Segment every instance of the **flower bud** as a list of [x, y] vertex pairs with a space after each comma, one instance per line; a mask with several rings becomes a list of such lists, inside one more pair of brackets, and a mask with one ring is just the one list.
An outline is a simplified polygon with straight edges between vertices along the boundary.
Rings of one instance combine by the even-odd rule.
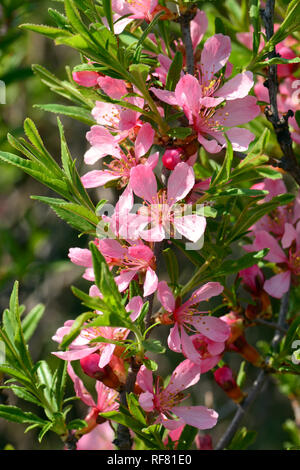
[[235, 312], [233, 311], [219, 318], [227, 323], [231, 330], [230, 335], [226, 343], [227, 346], [234, 342], [239, 336], [243, 334], [244, 328], [244, 319], [239, 315]]
[[212, 443], [212, 437], [208, 434], [201, 436], [198, 434], [195, 439], [195, 443], [198, 450], [213, 450]]
[[244, 397], [244, 395], [240, 388], [237, 384], [233, 376], [232, 370], [228, 366], [224, 366], [214, 371], [214, 377], [218, 385], [224, 390], [228, 397], [230, 397], [234, 402], [238, 403], [242, 401]]
[[94, 87], [98, 85], [97, 81], [99, 77], [99, 73], [92, 71], [81, 71], [77, 72], [73, 72], [72, 76], [74, 81], [81, 86], [86, 87]]
[[113, 355], [110, 361], [104, 368], [99, 368], [99, 354], [94, 353], [81, 359], [80, 362], [83, 372], [90, 377], [100, 381], [105, 385], [110, 388], [117, 390], [125, 383], [126, 379], [124, 364], [123, 360]]
[[177, 164], [181, 161], [180, 157], [182, 153], [182, 149], [180, 148], [176, 148], [178, 149], [167, 149], [162, 158], [162, 162], [165, 167], [166, 168], [173, 171]]
[[256, 349], [248, 343], [244, 335], [241, 335], [231, 346], [230, 344], [230, 349], [238, 353], [246, 360], [255, 366], [259, 367], [262, 365], [263, 361], [262, 357]]

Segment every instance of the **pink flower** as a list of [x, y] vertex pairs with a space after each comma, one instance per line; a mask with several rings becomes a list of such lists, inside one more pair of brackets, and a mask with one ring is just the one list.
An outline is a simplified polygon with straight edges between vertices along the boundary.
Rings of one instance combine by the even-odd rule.
[[276, 298], [280, 298], [289, 290], [292, 277], [298, 278], [296, 277], [300, 275], [300, 220], [295, 227], [291, 224], [285, 223], [285, 231], [281, 243], [283, 248], [289, 248], [288, 255], [286, 254], [272, 235], [265, 231], [261, 231], [255, 232], [255, 239], [252, 245], [243, 246], [246, 251], [254, 251], [269, 248], [269, 252], [265, 257], [266, 260], [280, 265], [281, 272], [264, 282], [264, 290], [270, 295]]
[[175, 168], [168, 180], [168, 188], [157, 193], [157, 185], [155, 175], [149, 166], [139, 165], [131, 170], [130, 184], [135, 194], [145, 201], [145, 206], [139, 210], [138, 214], [145, 217], [145, 223], [141, 223], [144, 227], [150, 224], [150, 229], [142, 230], [142, 225], [139, 234], [144, 240], [156, 242], [161, 241], [169, 235], [174, 236], [175, 230], [188, 239], [194, 242], [198, 241], [203, 236], [206, 226], [206, 222], [205, 218], [194, 214], [183, 215], [182, 207], [175, 203], [184, 199], [193, 188], [195, 181], [193, 169], [187, 163], [179, 163]]
[[95, 386], [97, 395], [97, 402], [95, 402], [93, 398], [85, 388], [83, 383], [75, 373], [70, 363], [67, 366], [68, 373], [74, 384], [74, 388], [77, 396], [91, 409], [85, 419], [87, 423], [87, 427], [79, 431], [79, 435], [84, 434], [77, 442], [77, 450], [99, 450], [103, 449], [112, 450], [114, 449], [112, 442], [114, 438], [114, 433], [108, 422], [99, 423], [99, 413], [102, 413], [118, 409], [118, 393], [115, 391], [107, 387], [101, 382], [97, 381]]
[[[199, 82], [194, 76], [187, 74], [179, 80], [174, 92], [153, 88], [149, 88], [159, 99], [171, 105], [180, 106], [183, 110], [190, 124], [198, 134], [198, 140], [208, 152], [213, 153], [219, 152], [226, 144], [226, 140], [223, 134], [225, 130], [227, 136], [232, 143], [234, 150], [245, 151], [255, 136], [246, 129], [234, 127], [246, 123], [253, 119], [260, 113], [260, 109], [257, 105], [255, 97], [247, 96], [254, 83], [251, 71], [238, 74], [221, 86], [223, 76], [216, 77], [216, 73], [226, 65], [231, 51], [230, 38], [217, 33], [206, 41], [201, 56], [201, 62], [199, 74]], [[217, 107], [226, 100], [225, 107]]]
[[74, 81], [80, 85], [80, 86], [87, 87], [94, 87], [98, 85], [97, 81], [99, 77], [99, 73], [92, 71], [79, 71], [77, 72], [73, 72], [72, 76]]
[[110, 265], [118, 266], [120, 274], [114, 279], [121, 293], [122, 292], [127, 289], [131, 281], [138, 274], [143, 277], [144, 289], [144, 296], [147, 296], [153, 293], [157, 289], [158, 279], [155, 272], [156, 266], [155, 257], [153, 251], [146, 245], [141, 242], [132, 246], [121, 245], [117, 240], [105, 239], [99, 242], [99, 249]]
[[228, 366], [224, 366], [217, 369], [214, 373], [214, 377], [216, 382], [225, 392], [231, 399], [238, 403], [242, 401], [244, 397], [244, 395], [240, 388], [237, 384], [233, 376], [232, 370]]
[[113, 441], [115, 437], [115, 433], [108, 422], [106, 422], [97, 426], [90, 432], [84, 435], [78, 440], [77, 445], [77, 450], [114, 450], [115, 448]]
[[[130, 331], [124, 328], [102, 327], [88, 327], [87, 323], [86, 328], [82, 329], [80, 333], [70, 345], [69, 350], [53, 352], [53, 354], [61, 359], [69, 361], [79, 360], [88, 356], [97, 351], [99, 355], [99, 360], [98, 364], [99, 368], [104, 368], [110, 361], [116, 348], [115, 344], [98, 342], [92, 343], [90, 341], [100, 336], [108, 339], [120, 341], [126, 339]], [[73, 320], [69, 320], [64, 323], [64, 326], [58, 329], [52, 339], [60, 344], [65, 335], [69, 333], [74, 322]]]
[[179, 148], [176, 148], [172, 149], [167, 149], [162, 158], [162, 162], [165, 167], [166, 168], [170, 170], [174, 170], [177, 164], [181, 161], [180, 157], [183, 151], [183, 150]]
[[204, 373], [210, 370], [218, 364], [222, 357], [225, 347], [225, 341], [214, 341], [210, 339], [206, 336], [202, 334], [198, 333], [189, 337], [192, 341], [194, 348], [198, 353], [199, 357], [198, 358], [197, 364], [200, 364], [201, 368], [201, 373]]
[[153, 170], [157, 165], [159, 157], [159, 153], [157, 152], [151, 155], [147, 158], [143, 157], [152, 145], [154, 134], [150, 124], [146, 123], [140, 130], [135, 145], [135, 153], [128, 152], [126, 156], [125, 152], [121, 152], [119, 157], [112, 158], [112, 161], [108, 164], [105, 163], [107, 169], [103, 170], [94, 170], [85, 174], [81, 179], [82, 183], [85, 188], [91, 188], [105, 185], [107, 183], [114, 180], [119, 180], [119, 186], [126, 186], [129, 182], [131, 169], [140, 164], [144, 164]]
[[[169, 313], [170, 321], [176, 323], [169, 333], [168, 344], [170, 349], [178, 353], [182, 352], [188, 359], [196, 364], [202, 364], [203, 358], [216, 356], [224, 350], [224, 343], [228, 338], [230, 334], [230, 329], [226, 323], [220, 319], [212, 316], [202, 315], [207, 312], [201, 312], [194, 306], [198, 303], [209, 299], [220, 294], [223, 290], [223, 286], [216, 282], [210, 282], [204, 285], [194, 292], [189, 300], [179, 306], [176, 305], [176, 300], [171, 290], [165, 281], [161, 281], [158, 286], [158, 298], [165, 310]], [[214, 360], [212, 361], [207, 361], [203, 364], [203, 368], [212, 367], [211, 365]], [[195, 336], [189, 336], [185, 330], [199, 333]]]
[[[182, 393], [182, 391], [198, 382], [200, 378], [200, 374], [199, 367], [188, 360], [184, 360], [172, 373], [168, 386], [162, 389], [158, 379], [156, 382], [154, 390], [152, 372], [142, 366], [137, 376], [137, 383], [144, 392], [139, 396], [139, 402], [142, 408], [147, 412], [155, 413], [157, 416], [155, 423], [160, 423], [169, 430], [173, 430], [178, 428], [185, 424], [193, 426], [199, 429], [209, 429], [215, 426], [217, 421], [218, 415], [214, 410], [201, 406], [178, 406], [185, 398]], [[174, 414], [178, 419], [174, 420]]]
[[80, 378], [76, 375], [70, 363], [68, 363], [67, 369], [68, 373], [74, 384], [74, 388], [77, 396], [88, 406], [97, 411], [97, 414], [119, 409], [118, 408], [119, 406], [117, 399], [119, 394], [115, 391], [110, 388], [106, 387], [102, 382], [98, 381], [96, 382], [95, 386], [97, 394], [97, 401], [96, 404], [91, 394], [88, 392]]
[[[190, 27], [191, 37], [193, 48], [195, 53], [197, 47], [200, 43], [207, 29], [208, 24], [208, 20], [206, 15], [204, 11], [197, 10], [197, 14], [190, 23]], [[159, 67], [155, 69], [156, 74], [153, 74], [157, 76], [164, 86], [165, 85], [167, 76], [172, 60], [167, 56], [163, 54], [158, 54], [157, 58], [160, 63]], [[181, 39], [175, 42], [176, 49], [182, 50], [183, 46]], [[182, 70], [181, 77], [184, 77], [184, 72]], [[162, 44], [163, 48], [165, 52], [165, 46], [166, 45]], [[152, 40], [156, 42], [154, 37]]]
[[[271, 213], [264, 216], [251, 227], [251, 230], [255, 233], [258, 231], [265, 231], [270, 232], [278, 238], [282, 238], [285, 230], [285, 223], [294, 224], [300, 219], [300, 192], [293, 202], [286, 206], [280, 206], [273, 210]], [[266, 190], [270, 193], [261, 201], [259, 203], [272, 201], [270, 200], [276, 196], [287, 192], [284, 182], [280, 179], [276, 180], [266, 179], [262, 182], [254, 185], [250, 189]]]
[[154, 12], [158, 4], [158, 0], [143, 0], [145, 1], [137, 0], [131, 0], [133, 1], [125, 0], [112, 0], [112, 7], [113, 11], [117, 13], [121, 16], [129, 15], [130, 18], [135, 19], [144, 19], [147, 21], [152, 21]]

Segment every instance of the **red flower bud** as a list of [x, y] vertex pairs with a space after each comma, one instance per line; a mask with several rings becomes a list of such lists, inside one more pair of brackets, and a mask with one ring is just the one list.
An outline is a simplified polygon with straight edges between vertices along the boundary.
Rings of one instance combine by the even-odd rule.
[[201, 436], [198, 434], [195, 439], [196, 446], [198, 450], [213, 450], [212, 443], [212, 439], [210, 435], [208, 434]]
[[177, 164], [181, 161], [180, 156], [182, 154], [182, 150], [183, 149], [180, 148], [176, 149], [168, 149], [164, 154], [162, 158], [162, 162], [165, 167], [166, 168], [173, 171]]
[[239, 353], [244, 359], [256, 366], [259, 367], [263, 364], [263, 360], [258, 351], [252, 346], [248, 343], [244, 335], [241, 335], [230, 347], [230, 349], [234, 351]]
[[125, 370], [123, 360], [115, 356], [112, 356], [111, 361], [103, 368], [99, 368], [99, 354], [94, 353], [81, 359], [80, 362], [83, 372], [90, 377], [100, 381], [105, 385], [110, 388], [117, 390], [119, 390], [122, 385], [124, 385], [126, 378]]
[[241, 402], [244, 397], [244, 395], [240, 388], [237, 384], [233, 376], [232, 370], [228, 366], [224, 366], [214, 371], [214, 377], [217, 383], [225, 392], [231, 399], [237, 403]]

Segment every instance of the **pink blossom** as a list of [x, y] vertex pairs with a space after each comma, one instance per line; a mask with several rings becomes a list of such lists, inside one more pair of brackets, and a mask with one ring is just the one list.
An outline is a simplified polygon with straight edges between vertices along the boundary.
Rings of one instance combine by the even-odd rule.
[[[272, 233], [276, 238], [281, 239], [285, 231], [285, 223], [294, 224], [300, 219], [300, 192], [293, 202], [285, 206], [280, 206], [276, 208], [270, 213], [264, 216], [254, 224], [251, 228], [254, 234], [258, 231], [266, 231]], [[287, 192], [284, 182], [280, 179], [276, 180], [266, 179], [262, 182], [254, 185], [250, 188], [253, 189], [266, 190], [270, 193], [260, 202], [269, 202], [274, 197]]]
[[[201, 63], [199, 71], [199, 82], [194, 76], [187, 74], [179, 80], [174, 92], [153, 88], [149, 88], [159, 99], [171, 105], [180, 106], [183, 110], [190, 124], [198, 134], [198, 139], [208, 152], [213, 153], [219, 152], [227, 144], [223, 132], [225, 131], [235, 150], [240, 151], [246, 150], [255, 136], [247, 130], [235, 126], [247, 123], [253, 119], [260, 113], [260, 109], [257, 105], [255, 97], [247, 96], [254, 83], [251, 71], [238, 74], [221, 86], [223, 77], [214, 75], [226, 65], [231, 51], [230, 38], [217, 33], [206, 41], [201, 56]], [[219, 105], [226, 100], [226, 105], [220, 108]]]
[[99, 450], [103, 449], [112, 450], [114, 449], [112, 442], [114, 438], [114, 433], [108, 422], [98, 424], [97, 420], [99, 421], [98, 414], [118, 409], [118, 393], [115, 391], [107, 387], [101, 382], [97, 381], [95, 386], [97, 395], [97, 402], [95, 402], [92, 396], [86, 389], [83, 383], [75, 373], [70, 363], [69, 362], [67, 369], [69, 375], [73, 381], [76, 394], [90, 409], [89, 414], [84, 418], [87, 423], [87, 427], [80, 431], [80, 434], [85, 433], [77, 442], [77, 450]]
[[114, 431], [108, 422], [106, 422], [97, 426], [89, 433], [85, 434], [78, 440], [77, 445], [77, 450], [114, 450], [115, 448], [113, 441], [115, 437], [115, 433]]
[[138, 214], [145, 217], [145, 222], [142, 221], [144, 228], [150, 224], [150, 229], [142, 230], [142, 225], [139, 233], [142, 238], [148, 241], [161, 241], [169, 235], [174, 236], [175, 230], [188, 239], [194, 242], [198, 241], [203, 236], [206, 226], [206, 222], [205, 218], [191, 213], [185, 216], [181, 206], [175, 203], [184, 199], [193, 188], [195, 181], [193, 169], [187, 164], [182, 162], [177, 165], [168, 180], [167, 190], [162, 190], [157, 193], [157, 185], [155, 176], [151, 169], [143, 165], [139, 165], [131, 170], [130, 184], [136, 195], [144, 200], [145, 206], [139, 210]]
[[158, 5], [158, 0], [147, 0], [143, 1], [139, 0], [112, 0], [112, 10], [121, 16], [130, 15], [129, 17], [133, 19], [143, 19], [149, 22], [152, 21], [155, 10]]
[[176, 148], [172, 149], [167, 149], [163, 156], [162, 157], [162, 162], [165, 167], [170, 170], [174, 170], [177, 164], [181, 161], [180, 157], [183, 151], [183, 150], [179, 148]]
[[[158, 286], [158, 298], [164, 308], [169, 314], [170, 321], [175, 323], [170, 332], [168, 339], [169, 348], [175, 352], [182, 353], [190, 360], [196, 364], [202, 364], [203, 359], [212, 358], [212, 361], [206, 361], [203, 365], [203, 369], [211, 368], [216, 356], [224, 350], [224, 344], [230, 334], [230, 329], [226, 323], [220, 319], [212, 316], [205, 315], [195, 307], [198, 303], [209, 299], [220, 294], [223, 290], [223, 286], [216, 282], [210, 282], [204, 285], [194, 292], [189, 300], [178, 306], [177, 306], [175, 297], [165, 281], [161, 281]], [[189, 336], [186, 331], [192, 331], [198, 333], [196, 336]]]
[[[218, 415], [214, 410], [201, 406], [178, 406], [186, 397], [183, 396], [182, 391], [198, 382], [200, 378], [200, 374], [199, 367], [188, 360], [186, 360], [179, 364], [172, 374], [168, 385], [164, 388], [161, 387], [158, 379], [153, 389], [153, 381], [152, 372], [142, 366], [137, 376], [137, 383], [143, 391], [139, 398], [139, 402], [142, 408], [147, 412], [155, 413], [157, 416], [155, 423], [160, 423], [169, 430], [173, 430], [178, 428], [185, 424], [193, 426], [199, 429], [208, 429], [214, 427], [217, 421]], [[174, 418], [174, 414], [178, 419]]]
[[150, 124], [145, 122], [139, 129], [135, 143], [134, 151], [132, 153], [129, 149], [126, 155], [118, 145], [116, 141], [116, 137], [111, 135], [108, 131], [100, 126], [93, 126], [86, 136], [92, 145], [91, 149], [85, 154], [85, 162], [91, 165], [101, 158], [111, 155], [113, 157], [110, 163], [105, 163], [107, 169], [103, 170], [94, 170], [87, 173], [81, 178], [84, 188], [91, 188], [101, 186], [113, 180], [119, 180], [119, 185], [125, 186], [129, 183], [131, 169], [140, 164], [144, 164], [148, 166], [152, 169], [156, 167], [159, 157], [158, 151], [147, 158], [145, 156], [151, 147], [153, 143], [155, 133]]
[[74, 81], [81, 86], [86, 87], [94, 87], [98, 85], [98, 81], [99, 75], [97, 72], [91, 71], [80, 71], [76, 72], [73, 72], [72, 76]]
[[[108, 339], [120, 341], [126, 339], [130, 331], [124, 328], [102, 327], [89, 327], [88, 324], [82, 329], [80, 333], [70, 345], [69, 350], [53, 352], [53, 354], [61, 359], [69, 361], [79, 360], [88, 356], [97, 351], [99, 355], [99, 368], [104, 368], [110, 361], [115, 350], [116, 344], [97, 342], [91, 343], [92, 340], [100, 336]], [[74, 322], [73, 320], [69, 320], [64, 323], [64, 326], [58, 329], [52, 339], [60, 344], [65, 335], [69, 333]]]
[[128, 288], [129, 284], [138, 274], [143, 277], [144, 289], [144, 296], [147, 296], [153, 293], [157, 289], [158, 279], [155, 272], [156, 266], [154, 253], [149, 247], [141, 242], [131, 246], [121, 245], [117, 240], [105, 239], [99, 242], [99, 248], [101, 252], [106, 259], [109, 265], [114, 266], [118, 266], [119, 270], [119, 274], [115, 279], [120, 291], [122, 292]]
[[[285, 223], [285, 231], [281, 242], [282, 248], [272, 235], [265, 231], [261, 231], [255, 232], [255, 239], [252, 245], [243, 246], [248, 251], [254, 251], [269, 248], [269, 252], [265, 257], [266, 260], [280, 265], [281, 272], [264, 282], [264, 290], [270, 295], [276, 298], [280, 298], [289, 290], [292, 278], [297, 278], [300, 274], [300, 220], [295, 227], [291, 224]], [[283, 248], [289, 248], [288, 255], [284, 252]]]

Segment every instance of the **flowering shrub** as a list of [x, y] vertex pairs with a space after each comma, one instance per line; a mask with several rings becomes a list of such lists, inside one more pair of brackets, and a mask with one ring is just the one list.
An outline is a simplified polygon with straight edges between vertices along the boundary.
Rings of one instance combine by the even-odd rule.
[[[243, 13], [249, 32], [231, 27], [229, 19], [217, 17], [213, 30], [210, 11], [188, 2], [148, 2], [63, 0], [65, 11], [55, 13], [56, 26], [25, 24], [22, 28], [44, 35], [81, 53], [81, 62], [63, 81], [41, 66], [34, 66], [35, 73], [55, 92], [72, 101], [73, 105], [41, 105], [45, 110], [77, 119], [91, 127], [85, 135], [90, 148], [73, 160], [64, 133], [62, 122], [57, 119], [61, 143], [61, 164], [49, 153], [33, 121], [26, 119], [24, 127], [28, 140], [9, 135], [7, 140], [19, 153], [0, 152], [0, 159], [21, 169], [56, 193], [59, 197], [34, 196], [37, 200], [49, 205], [61, 219], [90, 239], [85, 248], [69, 247], [69, 261], [84, 268], [82, 277], [89, 282], [85, 292], [73, 286], [72, 291], [81, 301], [85, 311], [78, 316], [70, 311], [67, 322], [52, 333], [55, 369], [44, 360], [34, 363], [27, 345], [42, 315], [42, 307], [35, 308], [23, 318], [16, 282], [8, 309], [3, 313], [0, 341], [5, 345], [5, 357], [0, 362], [0, 372], [10, 379], [2, 386], [45, 411], [43, 417], [15, 406], [0, 403], [0, 417], [39, 429], [39, 442], [51, 431], [59, 435], [65, 449], [243, 449], [253, 442], [254, 433], [240, 426], [242, 417], [271, 373], [283, 388], [286, 375], [291, 379], [286, 392], [299, 406], [299, 352], [295, 351], [299, 339], [300, 211], [296, 184], [300, 184], [299, 149], [299, 104], [290, 99], [299, 70], [297, 31], [299, 26], [300, 6], [296, 0], [275, 12], [282, 22], [274, 28], [274, 1], [267, 0], [260, 16], [259, 1], [252, 1], [250, 10]], [[240, 405], [233, 423], [216, 444], [205, 430], [219, 426], [219, 405], [207, 405], [199, 387], [196, 404], [185, 390], [198, 385], [201, 374], [213, 377], [215, 392], [222, 388], [222, 397]], [[65, 392], [65, 383], [71, 378], [77, 398], [88, 407], [85, 416], [68, 419], [70, 399]], [[273, 328], [274, 338], [262, 344], [260, 350], [248, 338], [249, 327]], [[99, 199], [90, 188], [113, 188], [118, 202]], [[159, 358], [169, 350], [176, 352], [176, 366], [166, 372]], [[78, 159], [93, 169], [80, 175], [76, 167]], [[258, 370], [256, 379], [248, 389], [249, 371]], [[188, 263], [195, 270], [187, 281], [184, 268]], [[244, 58], [240, 64], [235, 52], [244, 47]], [[87, 390], [90, 378], [94, 384], [95, 396]], [[298, 447], [299, 432], [289, 447]], [[228, 365], [234, 352], [236, 361]], [[223, 9], [216, 1], [215, 11]]]

